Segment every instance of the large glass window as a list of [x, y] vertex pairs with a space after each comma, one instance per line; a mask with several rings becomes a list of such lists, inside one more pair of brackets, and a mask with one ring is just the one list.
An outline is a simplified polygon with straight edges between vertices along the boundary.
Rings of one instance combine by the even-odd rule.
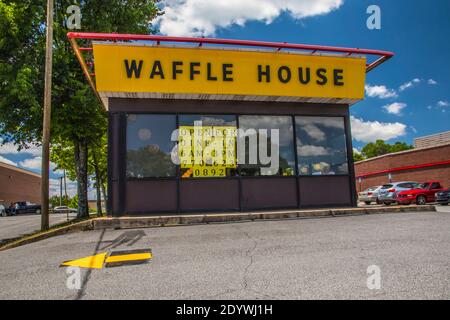
[[236, 117], [233, 115], [179, 115], [179, 128], [178, 149], [180, 160], [180, 166], [181, 178], [197, 178], [220, 177], [235, 176], [237, 164], [236, 157]]
[[300, 175], [323, 175], [348, 174], [347, 150], [344, 121], [344, 117], [307, 117], [297, 116], [295, 119], [296, 125], [298, 164], [298, 170]]
[[171, 157], [172, 150], [177, 143], [171, 140], [172, 133], [176, 128], [176, 115], [171, 115], [127, 114], [127, 142], [126, 167], [127, 177], [141, 178], [152, 177], [176, 177], [176, 166]]
[[[295, 161], [292, 117], [288, 116], [268, 116], [261, 115], [257, 116], [239, 116], [239, 128], [241, 132], [245, 134], [245, 162], [240, 161], [239, 166], [240, 175], [245, 176], [290, 176], [295, 175]], [[278, 158], [274, 156], [278, 154]]]

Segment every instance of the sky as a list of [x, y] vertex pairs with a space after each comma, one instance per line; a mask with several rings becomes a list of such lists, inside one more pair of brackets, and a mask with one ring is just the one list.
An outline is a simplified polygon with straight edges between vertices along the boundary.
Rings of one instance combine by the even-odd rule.
[[[448, 40], [450, 31], [450, 20], [448, 16], [450, 0], [419, 1], [411, 0], [381, 0], [244, 0], [162, 0], [159, 5], [166, 11], [155, 23], [162, 35], [181, 36], [197, 36], [312, 44], [386, 50], [396, 53], [393, 58], [367, 74], [366, 83], [366, 98], [351, 107], [351, 118], [353, 146], [359, 150], [368, 142], [383, 139], [389, 142], [404, 141], [412, 145], [414, 138], [450, 130], [450, 44]], [[36, 147], [20, 152], [11, 144], [0, 146], [0, 161], [39, 173], [41, 164], [40, 148]], [[370, 30], [365, 23], [370, 15], [366, 12], [369, 5], [377, 5], [381, 11], [381, 29]], [[61, 171], [51, 173], [51, 193], [59, 192], [58, 181]], [[76, 194], [75, 184], [69, 183], [69, 194]]]

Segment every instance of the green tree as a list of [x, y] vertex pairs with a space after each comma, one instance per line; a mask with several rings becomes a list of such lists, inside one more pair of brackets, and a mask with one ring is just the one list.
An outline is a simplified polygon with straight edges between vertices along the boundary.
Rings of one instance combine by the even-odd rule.
[[390, 153], [395, 152], [412, 149], [414, 147], [403, 142], [397, 142], [392, 145], [387, 143], [383, 140], [376, 140], [375, 143], [371, 142], [364, 146], [361, 150], [362, 155], [366, 158], [371, 158], [379, 156]]
[[74, 197], [70, 199], [68, 203], [68, 207], [71, 208], [77, 209], [78, 207], [78, 203], [79, 203], [78, 199], [78, 195], [75, 195]]
[[[55, 195], [54, 195], [50, 197], [49, 202], [50, 203], [52, 208], [54, 208], [61, 205], [59, 204], [62, 203], [62, 205], [67, 205], [65, 204], [69, 203], [70, 199], [68, 196], [63, 195], [62, 198], [59, 197], [61, 196]], [[60, 198], [61, 199], [61, 203], [60, 200]]]
[[355, 162], [365, 160], [365, 157], [361, 154], [363, 153], [360, 153], [353, 151], [353, 161]]
[[107, 200], [106, 192], [107, 176], [107, 137], [106, 131], [102, 138], [98, 141], [91, 144], [89, 154], [89, 159], [88, 163], [94, 173], [95, 177], [95, 181], [94, 186], [96, 189], [96, 195], [97, 213], [99, 216], [103, 216], [102, 209], [102, 204], [101, 206], [102, 197], [105, 204]]
[[[107, 200], [106, 192], [107, 176], [107, 135], [105, 130], [102, 137], [98, 141], [94, 141], [90, 144], [88, 152], [88, 163], [87, 170], [88, 176], [93, 176], [94, 183], [97, 193], [97, 212], [102, 215], [101, 203], [102, 197], [105, 204]], [[57, 164], [55, 170], [60, 169], [65, 169], [68, 178], [73, 181], [77, 179], [75, 164], [73, 160], [74, 148], [70, 141], [64, 141], [66, 142], [53, 143], [51, 150], [51, 161]]]
[[[78, 215], [83, 218], [89, 215], [87, 199], [89, 162], [88, 150], [104, 136], [106, 131], [106, 116], [104, 111], [86, 81], [66, 36], [67, 30], [65, 26], [66, 10], [69, 5], [76, 4], [80, 7], [82, 15], [81, 26], [83, 31], [130, 33], [148, 34], [155, 32], [150, 22], [161, 13], [156, 4], [157, 0], [92, 0], [88, 1], [56, 0], [54, 22], [52, 107], [52, 144], [65, 152], [72, 151], [71, 160], [65, 156], [52, 157], [59, 167], [73, 172], [77, 182]], [[20, 148], [41, 140], [42, 130], [42, 112], [45, 47], [45, 2], [41, 0], [0, 0], [0, 134], [5, 142], [13, 141]]]
[[411, 145], [406, 144], [408, 143], [402, 142], [395, 142], [395, 144], [391, 145], [390, 151], [391, 153], [396, 152], [413, 149], [414, 147]]

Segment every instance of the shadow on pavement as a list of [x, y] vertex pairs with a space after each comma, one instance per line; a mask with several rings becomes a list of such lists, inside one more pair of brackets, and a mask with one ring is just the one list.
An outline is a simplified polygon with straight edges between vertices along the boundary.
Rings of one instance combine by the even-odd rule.
[[[83, 279], [80, 290], [78, 290], [75, 300], [80, 300], [85, 294], [86, 287], [88, 282], [90, 279], [92, 271], [92, 269], [88, 269]], [[100, 237], [97, 243], [93, 253], [92, 255], [95, 255], [99, 253], [100, 247], [101, 244], [105, 233], [105, 229], [103, 229], [100, 235]]]

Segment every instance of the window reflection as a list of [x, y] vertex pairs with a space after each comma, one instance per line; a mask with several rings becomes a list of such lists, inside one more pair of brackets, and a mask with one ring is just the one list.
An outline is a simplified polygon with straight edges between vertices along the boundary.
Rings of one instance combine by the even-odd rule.
[[345, 133], [344, 118], [340, 117], [303, 117], [297, 116], [295, 119], [296, 125], [298, 164], [299, 175], [323, 175], [348, 174], [347, 150]]
[[176, 143], [171, 141], [171, 134], [176, 128], [176, 115], [171, 115], [127, 114], [127, 152], [126, 156], [127, 160], [127, 177], [141, 178], [150, 177], [176, 177], [176, 167], [171, 158], [171, 152]]
[[[245, 149], [246, 151], [245, 164], [240, 164], [239, 169], [240, 175], [245, 176], [278, 175], [276, 176], [291, 176], [295, 175], [295, 160], [293, 134], [292, 116], [265, 116], [261, 115], [259, 116], [239, 116], [239, 129], [246, 131], [250, 129], [256, 130], [257, 139], [252, 138], [250, 134], [245, 140]], [[279, 163], [278, 168], [270, 169], [270, 165], [262, 165], [258, 149], [258, 158], [256, 164], [251, 164], [249, 160], [249, 141], [255, 140], [259, 143], [261, 138], [266, 138], [260, 136], [259, 129], [267, 130], [267, 145], [268, 155], [272, 153], [271, 146], [271, 129], [278, 129], [279, 135], [279, 144], [275, 147], [279, 149]]]

